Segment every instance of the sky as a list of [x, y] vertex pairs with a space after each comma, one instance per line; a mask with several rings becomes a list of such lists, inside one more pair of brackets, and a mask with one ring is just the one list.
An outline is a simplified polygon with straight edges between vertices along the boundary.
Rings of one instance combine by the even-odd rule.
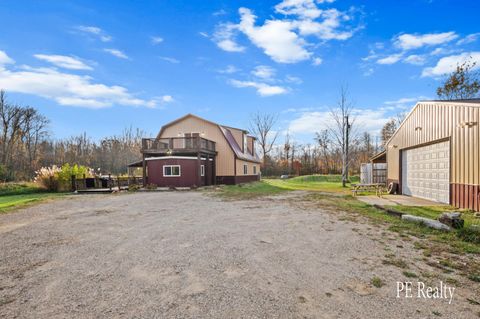
[[153, 137], [163, 124], [189, 113], [229, 126], [248, 128], [251, 115], [257, 111], [277, 114], [278, 120], [274, 129], [282, 135], [288, 133], [301, 143], [313, 143], [314, 134], [329, 126], [329, 111], [336, 106], [341, 86], [347, 87], [349, 97], [354, 107], [355, 125], [358, 131], [367, 131], [376, 136], [388, 118], [409, 110], [418, 100], [435, 98], [435, 90], [446, 74], [467, 59], [480, 62], [480, 27], [477, 23], [480, 1], [465, 0], [353, 1], [340, 0], [208, 1], [177, 0], [173, 1], [23, 1], [1, 0], [0, 5], [0, 19], [2, 26], [0, 37], [0, 88], [6, 90], [9, 102], [35, 107], [50, 119], [49, 131], [57, 139], [84, 133], [95, 139], [120, 133], [126, 127], [140, 128]]

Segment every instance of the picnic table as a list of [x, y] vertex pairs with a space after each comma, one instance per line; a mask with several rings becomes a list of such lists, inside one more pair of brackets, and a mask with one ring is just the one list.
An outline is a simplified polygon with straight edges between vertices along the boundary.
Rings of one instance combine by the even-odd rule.
[[376, 196], [382, 197], [383, 193], [387, 192], [386, 191], [386, 187], [385, 184], [381, 183], [373, 183], [365, 184], [359, 183], [361, 184], [351, 184], [351, 188], [352, 194], [353, 196], [357, 196], [358, 192], [363, 191], [375, 191]]

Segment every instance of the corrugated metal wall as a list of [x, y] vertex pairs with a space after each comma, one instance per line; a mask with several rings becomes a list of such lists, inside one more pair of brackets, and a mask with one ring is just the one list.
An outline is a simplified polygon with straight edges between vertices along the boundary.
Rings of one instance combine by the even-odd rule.
[[[453, 189], [457, 187], [457, 193], [464, 188], [473, 190], [478, 188], [467, 186], [478, 186], [480, 182], [480, 163], [479, 159], [480, 147], [480, 104], [453, 102], [419, 102], [409, 115], [395, 135], [386, 146], [388, 167], [388, 181], [400, 181], [400, 153], [402, 149], [430, 143], [444, 139], [449, 139], [451, 143], [451, 167], [450, 182]], [[471, 203], [478, 202], [478, 193], [471, 196], [476, 197]], [[457, 202], [452, 190], [452, 204]], [[470, 194], [466, 194], [462, 191], [463, 198], [469, 198]], [[468, 122], [474, 122], [474, 125], [463, 125]], [[460, 188], [454, 185], [462, 185]]]

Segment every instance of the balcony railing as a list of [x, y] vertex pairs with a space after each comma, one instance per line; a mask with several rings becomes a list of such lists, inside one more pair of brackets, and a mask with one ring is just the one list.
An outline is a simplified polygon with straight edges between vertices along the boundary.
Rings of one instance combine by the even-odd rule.
[[162, 138], [158, 139], [154, 138], [146, 138], [142, 139], [142, 153], [183, 153], [196, 152], [215, 153], [215, 142], [204, 138], [198, 137], [175, 137], [171, 138]]

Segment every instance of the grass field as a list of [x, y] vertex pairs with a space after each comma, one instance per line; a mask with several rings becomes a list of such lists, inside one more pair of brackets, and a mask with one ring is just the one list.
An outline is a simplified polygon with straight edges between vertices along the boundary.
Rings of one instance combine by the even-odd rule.
[[[301, 176], [288, 179], [263, 179], [264, 182], [268, 184], [282, 189], [293, 190], [301, 190], [312, 191], [327, 192], [347, 194], [351, 193], [349, 184], [347, 184], [347, 187], [342, 187], [341, 179], [341, 175], [308, 175], [306, 176]], [[353, 176], [349, 178], [351, 183], [359, 183], [359, 176]]]
[[53, 193], [47, 192], [33, 183], [4, 183], [0, 185], [0, 213], [8, 212], [16, 208], [19, 208], [37, 202], [58, 197], [64, 195], [61, 193]]

